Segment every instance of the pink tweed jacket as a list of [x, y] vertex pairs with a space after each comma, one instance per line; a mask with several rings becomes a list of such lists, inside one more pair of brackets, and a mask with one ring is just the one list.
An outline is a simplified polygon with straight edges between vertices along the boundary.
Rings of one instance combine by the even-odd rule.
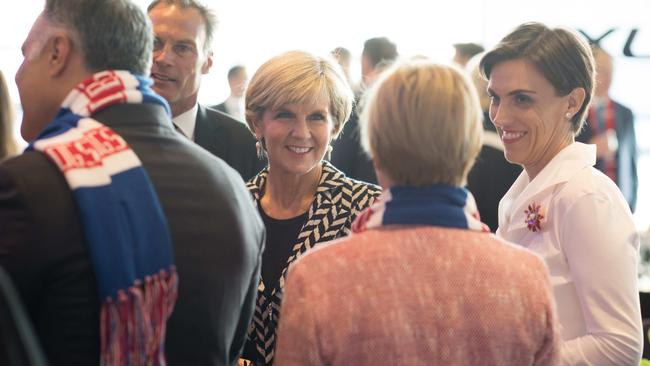
[[538, 256], [485, 233], [429, 226], [388, 226], [352, 235], [313, 250], [295, 263], [290, 269], [285, 290], [280, 321], [275, 365], [556, 365], [559, 357], [559, 337], [547, 269]]

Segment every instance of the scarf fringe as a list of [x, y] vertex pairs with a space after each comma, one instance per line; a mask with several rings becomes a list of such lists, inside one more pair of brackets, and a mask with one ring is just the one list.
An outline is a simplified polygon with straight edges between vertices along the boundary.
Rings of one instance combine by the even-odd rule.
[[137, 281], [129, 289], [119, 291], [116, 302], [111, 298], [106, 299], [101, 307], [100, 318], [101, 358], [100, 366], [162, 366], [166, 365], [164, 346], [166, 330], [166, 322], [172, 312], [178, 293], [178, 277], [174, 266], [167, 271], [163, 270], [156, 274], [145, 277], [144, 283]]

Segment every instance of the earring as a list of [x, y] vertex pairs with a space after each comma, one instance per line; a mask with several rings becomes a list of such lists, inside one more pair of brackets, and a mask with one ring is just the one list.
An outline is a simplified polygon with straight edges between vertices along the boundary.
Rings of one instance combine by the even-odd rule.
[[332, 145], [328, 145], [328, 146], [326, 150], [325, 159], [329, 161], [331, 161], [331, 153], [333, 149]]
[[573, 116], [571, 112], [567, 112], [565, 115], [565, 116], [567, 119], [571, 119]]
[[266, 154], [265, 155], [266, 148], [264, 139], [263, 137], [258, 140], [257, 140], [255, 144], [256, 148], [256, 151], [259, 158], [262, 159], [264, 158]]

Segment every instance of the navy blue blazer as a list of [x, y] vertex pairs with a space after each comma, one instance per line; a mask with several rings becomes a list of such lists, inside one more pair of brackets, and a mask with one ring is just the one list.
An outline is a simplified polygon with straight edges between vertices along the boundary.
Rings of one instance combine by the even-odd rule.
[[[634, 115], [630, 109], [612, 100], [615, 109], [616, 127], [616, 134], [618, 142], [618, 149], [616, 154], [617, 164], [617, 185], [628, 203], [632, 212], [634, 212], [636, 206], [638, 182], [637, 169], [637, 148], [634, 124]], [[589, 121], [584, 124], [584, 127], [576, 139], [577, 141], [587, 143], [594, 135], [593, 131], [590, 126]], [[595, 167], [602, 171], [602, 161], [598, 160]]]

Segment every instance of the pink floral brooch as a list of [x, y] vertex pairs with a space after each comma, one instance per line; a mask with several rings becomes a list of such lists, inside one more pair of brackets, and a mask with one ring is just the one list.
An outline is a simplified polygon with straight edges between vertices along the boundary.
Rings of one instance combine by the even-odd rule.
[[525, 223], [527, 224], [527, 229], [533, 232], [541, 231], [541, 222], [544, 218], [544, 214], [540, 213], [541, 206], [533, 202], [533, 203], [529, 204], [528, 209], [524, 211], [526, 215]]

